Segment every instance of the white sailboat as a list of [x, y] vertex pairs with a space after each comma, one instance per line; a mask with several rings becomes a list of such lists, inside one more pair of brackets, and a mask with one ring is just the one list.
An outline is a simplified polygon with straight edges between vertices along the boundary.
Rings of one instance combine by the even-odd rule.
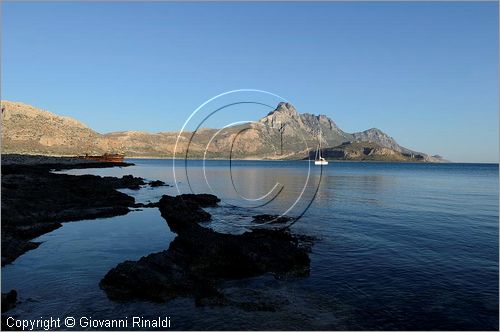
[[316, 151], [315, 160], [315, 165], [319, 165], [323, 166], [324, 165], [328, 165], [328, 161], [324, 159], [321, 155], [321, 144], [320, 142]]

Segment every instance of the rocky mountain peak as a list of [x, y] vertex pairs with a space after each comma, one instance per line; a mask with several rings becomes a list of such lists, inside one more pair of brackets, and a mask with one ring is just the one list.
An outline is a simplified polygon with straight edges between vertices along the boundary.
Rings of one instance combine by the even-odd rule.
[[287, 102], [280, 102], [276, 108], [265, 117], [260, 120], [260, 122], [269, 127], [274, 128], [280, 128], [281, 126], [285, 126], [289, 127], [288, 131], [290, 131], [290, 127], [300, 127], [304, 125], [302, 122], [301, 116], [298, 112], [293, 105]]
[[318, 130], [325, 130], [323, 129], [339, 131], [339, 129], [334, 121], [327, 116], [325, 115], [316, 115], [308, 113], [303, 113], [301, 116], [303, 122], [312, 128], [318, 128]]
[[298, 112], [292, 104], [287, 102], [280, 102], [276, 108], [276, 109], [269, 113], [268, 116], [273, 114], [278, 113], [286, 114], [294, 116], [298, 116], [299, 114]]
[[375, 134], [378, 135], [383, 135], [387, 136], [383, 131], [377, 128], [371, 128], [366, 130], [363, 132]]
[[353, 133], [353, 137], [355, 141], [361, 141], [376, 142], [382, 145], [382, 146], [390, 148], [399, 152], [402, 152], [408, 150], [403, 148], [391, 137], [379, 129], [377, 128], [372, 128], [358, 133]]

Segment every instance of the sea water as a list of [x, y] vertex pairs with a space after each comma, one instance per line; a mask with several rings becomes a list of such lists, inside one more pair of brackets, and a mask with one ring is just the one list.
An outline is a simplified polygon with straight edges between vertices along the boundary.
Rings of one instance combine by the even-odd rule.
[[157, 201], [163, 194], [173, 195], [190, 192], [213, 192], [222, 198], [221, 206], [209, 209], [214, 221], [204, 225], [222, 232], [241, 233], [253, 228], [252, 215], [266, 213], [302, 216], [289, 230], [316, 238], [310, 254], [311, 265], [309, 277], [276, 279], [271, 275], [220, 282], [219, 288], [229, 298], [248, 302], [265, 303], [272, 311], [253, 310], [230, 306], [197, 307], [192, 298], [179, 298], [163, 303], [143, 301], [117, 302], [109, 300], [97, 284], [108, 271], [121, 262], [164, 250], [175, 237], [156, 208], [144, 208], [113, 218], [64, 223], [62, 227], [34, 240], [44, 242], [36, 249], [28, 252], [2, 269], [2, 292], [17, 289], [20, 303], [5, 315], [26, 319], [69, 317], [97, 320], [142, 317], [146, 319], [169, 317], [172, 329], [273, 329], [393, 329], [498, 330], [498, 193], [498, 164], [434, 164], [333, 162], [322, 168], [305, 161], [182, 161], [134, 159], [135, 166], [120, 168], [71, 170], [64, 173], [115, 176], [130, 174], [150, 180], [161, 179], [171, 186], [122, 191], [135, 197], [137, 202]]

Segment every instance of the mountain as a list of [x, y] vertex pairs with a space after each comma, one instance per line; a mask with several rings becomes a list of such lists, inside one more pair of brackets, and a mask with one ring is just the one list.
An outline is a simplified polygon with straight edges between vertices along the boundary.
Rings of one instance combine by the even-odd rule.
[[[186, 132], [179, 137], [176, 156], [184, 156], [187, 150], [190, 158], [230, 158], [275, 159], [301, 159], [315, 151], [320, 139], [326, 157], [339, 158], [338, 150], [350, 151], [342, 159], [349, 159], [354, 156], [353, 149], [359, 150], [363, 159], [376, 160], [382, 152], [381, 160], [425, 161], [436, 162], [442, 159], [401, 147], [395, 140], [380, 130], [375, 128], [361, 132], [347, 133], [340, 129], [333, 120], [324, 115], [300, 114], [290, 103], [280, 103], [275, 110], [256, 122], [234, 126], [222, 129], [200, 129], [194, 133]], [[122, 153], [129, 157], [172, 157], [178, 136], [176, 132], [149, 133], [136, 131], [115, 132], [104, 134], [98, 133], [82, 123], [72, 118], [61, 116], [18, 102], [2, 101], [2, 153], [13, 153], [59, 155], [71, 155], [117, 153]], [[364, 155], [365, 148], [374, 148], [370, 156]]]
[[375, 128], [361, 132], [351, 133], [346, 133], [339, 128], [334, 121], [324, 115], [315, 115], [307, 113], [299, 114], [295, 108], [290, 103], [280, 103], [276, 109], [266, 117], [259, 121], [272, 129], [276, 123], [285, 123], [284, 136], [293, 137], [304, 140], [305, 137], [312, 147], [316, 147], [318, 138], [321, 139], [322, 146], [336, 146], [349, 141], [362, 141], [375, 142], [385, 147], [401, 152], [409, 150], [399, 146], [395, 140], [380, 130]]
[[[345, 142], [337, 146], [321, 149], [321, 153], [324, 158], [331, 160], [367, 161], [399, 161], [403, 162], [426, 161], [424, 156], [420, 154], [407, 154], [388, 147], [385, 147], [378, 143], [365, 141], [359, 141], [355, 142]], [[315, 158], [315, 151], [310, 151], [309, 159]]]
[[70, 117], [60, 116], [54, 114], [47, 111], [41, 110], [26, 104], [15, 102], [1, 101], [2, 121], [2, 153], [27, 153], [61, 155], [74, 155], [80, 153], [85, 150], [100, 152], [111, 151], [115, 151], [119, 148], [112, 143], [114, 142], [108, 140], [102, 135], [94, 131], [82, 123]]

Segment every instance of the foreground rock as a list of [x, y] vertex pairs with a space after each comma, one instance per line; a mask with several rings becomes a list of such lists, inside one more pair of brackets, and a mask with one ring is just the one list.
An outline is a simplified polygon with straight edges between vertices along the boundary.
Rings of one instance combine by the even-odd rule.
[[159, 202], [160, 212], [167, 222], [172, 231], [177, 233], [193, 227], [200, 222], [211, 221], [211, 215], [202, 209], [202, 207], [215, 206], [220, 200], [214, 195], [203, 194], [199, 195], [185, 194], [175, 197], [164, 195]]
[[210, 220], [211, 215], [202, 209], [203, 206], [215, 206], [220, 199], [212, 195], [197, 195], [163, 196], [159, 203], [160, 210], [172, 231], [178, 235], [165, 251], [146, 256], [137, 261], [125, 261], [109, 271], [101, 281], [100, 285], [111, 299], [119, 300], [142, 299], [157, 301], [162, 301], [181, 296], [194, 296], [198, 305], [209, 304], [225, 304], [230, 303], [217, 288], [217, 282], [221, 280], [246, 278], [272, 272], [276, 277], [285, 276], [308, 276], [310, 262], [307, 248], [301, 246], [298, 239], [289, 233], [262, 229], [238, 235], [224, 234], [199, 226], [200, 222]]
[[73, 157], [61, 157], [38, 155], [12, 154], [2, 154], [2, 166], [7, 166], [22, 167], [29, 166], [33, 168], [46, 169], [53, 169], [57, 170], [68, 169], [93, 168], [122, 167], [131, 166], [135, 164], [124, 162], [103, 162]]
[[166, 183], [160, 180], [153, 180], [155, 181], [152, 181], [148, 184], [152, 187], [167, 186], [169, 186]]
[[2, 313], [7, 311], [15, 307], [17, 302], [17, 292], [14, 290], [12, 290], [7, 293], [2, 293], [1, 296], [1, 311]]
[[263, 215], [257, 215], [253, 216], [253, 218], [252, 222], [259, 224], [268, 224], [266, 223], [275, 224], [280, 224], [287, 223], [291, 221], [295, 220], [295, 218], [287, 216], [273, 215], [265, 214], [261, 214]]
[[[64, 158], [60, 164], [55, 161], [59, 159], [52, 157], [45, 157], [47, 162], [43, 163], [31, 163], [27, 155], [16, 159], [24, 162], [2, 164], [1, 195], [2, 229], [2, 266], [11, 262], [28, 250], [35, 248], [40, 244], [28, 241], [53, 230], [61, 226], [61, 222], [108, 217], [126, 214], [135, 203], [134, 198], [115, 190], [121, 188], [137, 189], [144, 183], [143, 179], [128, 175], [121, 178], [103, 177], [88, 175], [77, 176], [51, 173], [50, 169], [63, 169], [77, 167], [114, 167], [115, 163], [73, 163], [74, 158]], [[37, 160], [43, 157], [32, 157]], [[70, 162], [65, 162], [64, 159], [70, 159]]]

